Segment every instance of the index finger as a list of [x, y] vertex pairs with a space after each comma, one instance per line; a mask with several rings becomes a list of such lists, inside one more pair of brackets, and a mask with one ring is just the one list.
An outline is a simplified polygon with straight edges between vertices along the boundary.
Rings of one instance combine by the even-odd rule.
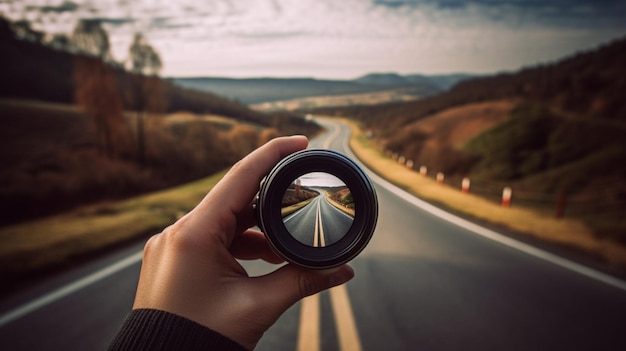
[[266, 176], [274, 165], [287, 155], [306, 148], [308, 143], [307, 137], [301, 136], [292, 136], [290, 137], [282, 137], [274, 139], [257, 149], [235, 164], [224, 177], [210, 192], [203, 200], [196, 209], [202, 213], [203, 221], [211, 221], [200, 225], [208, 225], [218, 223], [224, 232], [230, 229], [223, 226], [236, 227], [236, 216], [249, 208], [252, 200], [258, 191], [261, 179]]

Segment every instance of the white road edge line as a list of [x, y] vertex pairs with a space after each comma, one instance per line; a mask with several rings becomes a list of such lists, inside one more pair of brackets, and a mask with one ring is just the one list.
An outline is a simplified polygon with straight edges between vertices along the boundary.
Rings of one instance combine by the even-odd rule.
[[360, 162], [355, 156], [349, 146], [349, 142], [351, 135], [351, 129], [348, 133], [348, 138], [344, 139], [343, 145], [344, 149], [354, 160], [358, 160], [362, 167], [367, 170], [369, 175], [376, 183], [409, 203], [438, 217], [481, 236], [526, 253], [557, 265], [564, 268], [620, 289], [626, 291], [626, 281], [617, 278], [564, 258], [516, 240], [504, 235], [478, 225], [442, 210], [422, 200], [392, 184], [376, 174]]
[[143, 253], [143, 249], [119, 261], [89, 275], [53, 291], [8, 312], [0, 316], [0, 327], [5, 325], [30, 313], [51, 303], [61, 299], [100, 280], [112, 275], [136, 263], [141, 261]]
[[336, 211], [348, 218], [352, 220], [355, 218], [344, 212], [335, 206], [330, 202], [328, 198], [326, 198], [326, 201], [330, 207], [334, 209]]
[[339, 136], [341, 128], [336, 126], [337, 125], [333, 125], [333, 130], [332, 134], [328, 137], [327, 138], [325, 142], [324, 142], [322, 146], [324, 149], [328, 149], [330, 148], [330, 144]]

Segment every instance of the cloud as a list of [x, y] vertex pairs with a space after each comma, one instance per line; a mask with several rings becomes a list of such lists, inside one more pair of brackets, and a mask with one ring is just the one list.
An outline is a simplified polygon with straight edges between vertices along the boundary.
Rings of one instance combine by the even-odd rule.
[[43, 13], [54, 13], [73, 12], [79, 9], [79, 5], [71, 1], [65, 1], [60, 4], [55, 6], [56, 5], [33, 6], [29, 6], [32, 10], [37, 10]]
[[100, 22], [104, 24], [107, 24], [115, 26], [119, 26], [132, 23], [136, 21], [132, 18], [122, 18], [102, 17], [93, 17], [93, 19]]
[[[626, 31], [626, 2], [615, 0], [290, 0], [214, 0], [210, 1], [182, 0], [163, 2], [148, 0], [76, 0], [70, 1], [24, 0], [11, 7], [16, 15], [29, 19], [42, 18], [39, 29], [70, 32], [78, 18], [99, 18], [111, 35], [114, 57], [123, 59], [134, 32], [141, 31], [162, 54], [166, 75], [287, 75], [329, 77], [355, 77], [371, 71], [397, 71], [403, 73], [442, 73], [455, 71], [484, 72], [512, 69], [538, 62], [549, 61], [624, 35]], [[9, 7], [0, 3], [0, 11], [8, 12]]]
[[492, 20], [497, 22], [520, 23], [531, 25], [540, 25], [552, 27], [589, 25], [600, 26], [611, 26], [623, 24], [623, 20], [626, 13], [626, 2], [619, 0], [372, 0], [372, 5], [398, 11], [409, 11], [417, 9], [434, 9], [444, 14], [469, 14], [479, 17], [483, 20]]

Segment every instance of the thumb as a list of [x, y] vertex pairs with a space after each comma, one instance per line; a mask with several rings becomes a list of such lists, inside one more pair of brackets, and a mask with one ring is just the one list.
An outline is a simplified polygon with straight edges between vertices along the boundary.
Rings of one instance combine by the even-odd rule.
[[[325, 270], [312, 270], [303, 268], [293, 265], [285, 265], [279, 269], [265, 276], [258, 278], [257, 287], [267, 293], [259, 294], [269, 301], [264, 301], [270, 315], [275, 315], [279, 316], [288, 308], [296, 302], [307, 296], [315, 294], [335, 286], [343, 284], [352, 279], [354, 275], [353, 269], [347, 265]], [[268, 291], [273, 292], [268, 295]]]

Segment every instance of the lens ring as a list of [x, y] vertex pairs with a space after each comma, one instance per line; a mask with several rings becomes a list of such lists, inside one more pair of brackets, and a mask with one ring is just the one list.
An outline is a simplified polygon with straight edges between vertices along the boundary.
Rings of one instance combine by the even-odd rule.
[[[373, 185], [365, 173], [353, 160], [342, 154], [331, 150], [321, 149], [312, 149], [298, 152], [290, 155], [278, 163], [270, 172], [262, 183], [257, 201], [257, 223], [266, 236], [273, 249], [286, 260], [305, 267], [319, 269], [335, 267], [347, 262], [354, 258], [365, 248], [372, 236], [376, 225], [378, 210], [377, 199]], [[355, 216], [351, 227], [343, 237], [331, 245], [323, 247], [314, 247], [304, 244], [292, 236], [284, 225], [281, 214], [282, 195], [294, 179], [311, 172], [324, 172], [335, 176], [342, 180], [351, 191], [355, 204]]]

